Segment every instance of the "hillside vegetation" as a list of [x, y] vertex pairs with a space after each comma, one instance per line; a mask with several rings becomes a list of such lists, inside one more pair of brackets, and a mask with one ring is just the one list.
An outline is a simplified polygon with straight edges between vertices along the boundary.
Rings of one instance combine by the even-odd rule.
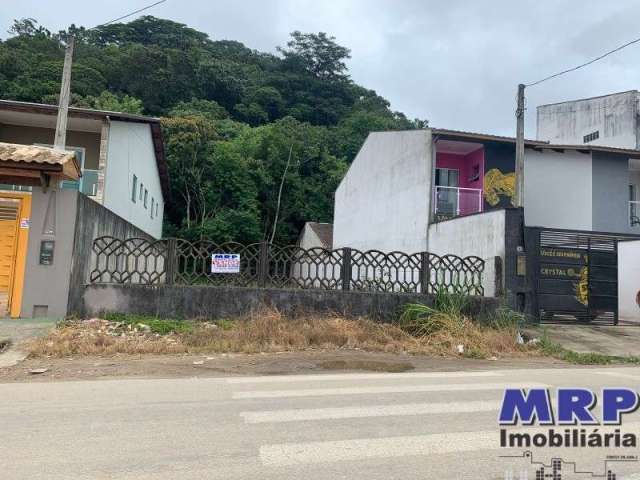
[[[274, 238], [276, 243], [293, 243], [305, 221], [331, 222], [334, 191], [369, 131], [420, 128], [427, 122], [407, 119], [403, 114], [392, 111], [387, 100], [350, 80], [346, 64], [350, 52], [325, 33], [292, 32], [290, 41], [274, 54], [257, 52], [236, 41], [210, 39], [206, 34], [168, 20], [147, 16], [125, 24], [114, 24], [89, 31], [76, 26], [54, 34], [32, 19], [16, 20], [8, 38], [0, 42], [0, 98], [56, 104], [64, 53], [64, 41], [71, 32], [77, 39], [72, 78], [72, 99], [73, 105], [162, 116], [171, 178], [172, 200], [166, 207], [165, 235], [246, 242]], [[277, 224], [274, 228], [279, 186], [283, 180], [283, 194]]]

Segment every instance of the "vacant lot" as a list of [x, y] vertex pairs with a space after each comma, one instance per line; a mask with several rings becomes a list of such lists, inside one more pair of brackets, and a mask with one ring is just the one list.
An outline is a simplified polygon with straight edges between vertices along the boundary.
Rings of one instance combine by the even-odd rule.
[[289, 318], [273, 310], [262, 309], [244, 318], [213, 321], [179, 321], [137, 316], [113, 315], [81, 321], [69, 321], [62, 324], [47, 336], [33, 341], [27, 347], [32, 358], [127, 354], [131, 355], [152, 354], [263, 353], [321, 350], [326, 351], [349, 350], [449, 357], [487, 358], [536, 354], [536, 349], [517, 343], [517, 331], [513, 328], [493, 328], [466, 321], [444, 324], [425, 332], [416, 332], [414, 324], [401, 326], [374, 322], [363, 318], [349, 319], [338, 316], [307, 315]]

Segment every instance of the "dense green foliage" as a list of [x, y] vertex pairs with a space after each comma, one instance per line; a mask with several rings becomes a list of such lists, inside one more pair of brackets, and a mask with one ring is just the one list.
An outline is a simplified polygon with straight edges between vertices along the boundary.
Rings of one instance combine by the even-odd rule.
[[64, 55], [64, 40], [71, 32], [77, 37], [72, 79], [72, 102], [78, 106], [163, 116], [173, 198], [167, 209], [165, 234], [197, 238], [204, 236], [219, 240], [258, 241], [273, 236], [279, 185], [285, 179], [274, 240], [280, 243], [293, 242], [305, 221], [332, 221], [332, 194], [367, 134], [374, 130], [421, 128], [426, 122], [407, 119], [404, 115], [390, 110], [387, 100], [351, 81], [345, 63], [351, 53], [326, 34], [292, 33], [291, 40], [274, 55], [254, 51], [235, 41], [213, 41], [203, 33], [171, 21], [145, 16], [127, 24], [114, 24], [89, 31], [74, 26], [67, 32], [51, 33], [31, 19], [16, 21], [8, 39], [0, 42], [0, 98], [51, 103], [56, 103]]

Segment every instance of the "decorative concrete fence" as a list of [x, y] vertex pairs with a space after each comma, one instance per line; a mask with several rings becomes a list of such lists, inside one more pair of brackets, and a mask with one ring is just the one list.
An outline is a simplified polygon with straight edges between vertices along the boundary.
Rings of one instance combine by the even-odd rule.
[[[432, 294], [442, 290], [476, 296], [484, 295], [482, 277], [485, 267], [484, 259], [473, 256], [437, 255], [427, 252], [409, 254], [401, 252], [362, 251], [349, 248], [329, 250], [320, 248], [304, 249], [297, 246], [280, 246], [264, 242], [245, 245], [233, 242], [217, 243], [210, 241], [190, 242], [186, 240], [172, 238], [154, 241], [140, 238], [119, 239], [106, 236], [94, 239], [92, 251], [92, 266], [88, 279], [90, 284], [115, 284], [246, 287], [256, 288], [305, 289]], [[237, 255], [238, 267], [234, 273], [217, 273], [213, 267], [212, 257], [217, 254]]]

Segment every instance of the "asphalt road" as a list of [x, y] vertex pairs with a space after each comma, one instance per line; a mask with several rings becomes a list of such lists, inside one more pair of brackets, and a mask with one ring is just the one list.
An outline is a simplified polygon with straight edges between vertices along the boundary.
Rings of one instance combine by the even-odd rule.
[[[470, 372], [377, 374], [339, 374], [284, 376], [92, 381], [43, 383], [0, 384], [0, 478], [4, 480], [23, 479], [172, 479], [307, 479], [502, 479], [511, 471], [515, 480], [526, 469], [529, 479], [535, 479], [535, 467], [523, 457], [524, 449], [500, 449], [497, 416], [504, 387], [561, 386], [623, 386], [637, 388], [640, 383], [640, 368], [598, 368], [590, 369], [547, 369]], [[578, 469], [603, 475], [605, 455], [639, 455], [637, 449], [592, 449], [534, 450], [534, 460], [550, 463], [552, 456], [576, 463]], [[640, 462], [610, 462], [608, 466], [622, 478], [640, 478]], [[637, 413], [624, 418], [622, 431], [640, 433], [640, 419]], [[563, 478], [605, 478], [600, 476], [570, 475], [571, 465], [565, 465]], [[522, 458], [500, 458], [506, 454]]]

